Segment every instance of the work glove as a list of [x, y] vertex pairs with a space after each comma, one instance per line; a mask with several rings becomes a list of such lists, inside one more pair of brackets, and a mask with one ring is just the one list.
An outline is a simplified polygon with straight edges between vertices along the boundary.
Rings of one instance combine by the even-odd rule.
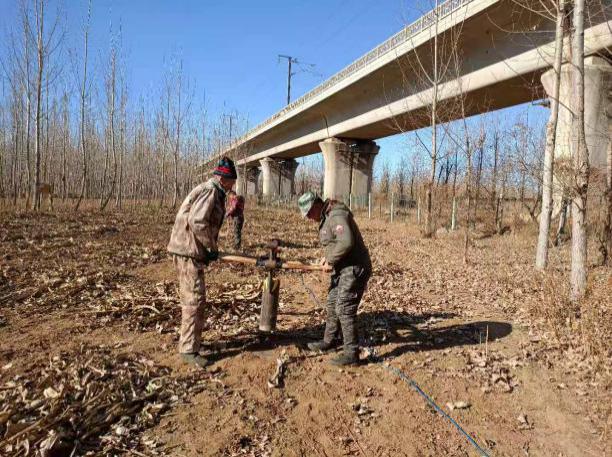
[[208, 262], [210, 262], [218, 260], [219, 256], [219, 252], [215, 250], [209, 250], [211, 251], [207, 251], [207, 253], [206, 257]]

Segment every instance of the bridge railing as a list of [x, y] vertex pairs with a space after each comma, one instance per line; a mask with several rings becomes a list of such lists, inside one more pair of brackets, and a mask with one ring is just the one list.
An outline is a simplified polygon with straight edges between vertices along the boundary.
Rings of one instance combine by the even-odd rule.
[[435, 9], [427, 13], [391, 37], [381, 44], [338, 72], [318, 86], [292, 102], [276, 113], [231, 143], [228, 148], [230, 150], [245, 142], [249, 138], [283, 116], [294, 110], [325, 91], [351, 76], [369, 64], [379, 59], [401, 45], [405, 43], [415, 35], [434, 25], [438, 15], [438, 21], [449, 15], [458, 9], [475, 0], [445, 0]]

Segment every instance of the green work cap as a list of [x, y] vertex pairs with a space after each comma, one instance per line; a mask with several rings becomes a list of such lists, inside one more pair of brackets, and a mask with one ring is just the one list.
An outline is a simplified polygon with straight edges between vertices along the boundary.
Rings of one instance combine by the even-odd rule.
[[312, 207], [314, 203], [319, 198], [313, 191], [309, 191], [300, 196], [298, 200], [298, 206], [303, 217], [306, 217], [308, 213]]

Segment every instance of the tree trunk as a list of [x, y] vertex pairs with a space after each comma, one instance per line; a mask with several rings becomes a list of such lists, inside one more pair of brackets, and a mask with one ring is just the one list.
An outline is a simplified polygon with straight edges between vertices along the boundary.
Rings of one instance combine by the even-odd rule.
[[475, 226], [478, 215], [478, 211], [480, 198], [480, 193], [482, 178], [482, 171], [484, 151], [485, 136], [483, 132], [479, 141], [478, 154], [478, 161], [476, 173], [476, 187], [474, 201], [474, 218], [472, 222]]
[[122, 104], [122, 117], [120, 127], [120, 141], [119, 164], [119, 172], [118, 185], [115, 204], [117, 208], [122, 209], [123, 187], [123, 174], [124, 172], [123, 167], [123, 163], [125, 152], [125, 128], [126, 130], [125, 121], [125, 102], [123, 99]]
[[[183, 64], [181, 60], [179, 66], [176, 84], [176, 96], [177, 98], [176, 113], [174, 117], [174, 121], [176, 126], [176, 139], [174, 147], [173, 161], [174, 175], [174, 188], [172, 206], [173, 209], [177, 207], [180, 194], [179, 179], [178, 171], [180, 151], [183, 115], [182, 97], [183, 93]], [[230, 118], [230, 143], [231, 141], [231, 116]]]
[[[109, 103], [109, 124], [110, 146], [113, 162], [113, 169], [111, 185], [106, 197], [103, 197], [101, 203], [100, 210], [104, 211], [114, 193], [117, 179], [117, 157], [116, 144], [115, 121], [116, 76], [116, 49], [112, 49], [111, 54], [111, 65], [108, 85], [109, 85], [110, 96]], [[104, 188], [103, 186], [101, 195], [104, 195]], [[105, 168], [105, 176], [106, 174], [106, 166]]]
[[546, 145], [543, 165], [542, 194], [542, 210], [540, 216], [536, 256], [536, 268], [539, 270], [545, 270], [548, 262], [548, 242], [552, 212], [553, 194], [553, 181], [554, 163], [556, 140], [556, 133], [558, 121], [561, 69], [563, 53], [563, 27], [565, 11], [565, 0], [559, 0], [557, 7], [556, 29], [555, 40], [555, 52], [553, 68], [554, 74], [553, 89], [553, 93], [550, 99], [551, 107], [550, 117], [547, 124], [546, 133]]
[[[30, 70], [29, 45], [29, 41], [27, 38], [28, 34], [24, 31], [25, 64], [26, 70], [25, 80], [26, 82], [24, 89], [26, 98], [26, 124], [25, 128], [26, 136], [25, 146], [26, 152], [26, 174], [27, 178], [26, 203], [25, 202], [26, 209], [30, 209], [32, 195], [31, 191], [33, 186], [31, 164], [31, 152], [30, 148], [31, 138], [31, 103]], [[27, 22], [27, 17], [23, 19]]]
[[83, 67], [84, 69], [80, 95], [81, 112], [80, 133], [80, 140], [82, 163], [82, 177], [80, 193], [75, 206], [75, 211], [79, 209], [80, 205], [85, 193], [87, 178], [87, 157], [85, 133], [86, 119], [85, 120], [86, 113], [85, 109], [86, 101], [87, 79], [88, 42], [89, 27], [91, 15], [91, 0], [89, 0], [87, 20], [84, 39], [84, 56]]
[[574, 135], [572, 139], [572, 147], [574, 171], [574, 184], [572, 204], [572, 238], [570, 284], [570, 300], [577, 301], [585, 295], [587, 283], [587, 195], [589, 180], [589, 159], [585, 136], [584, 115], [584, 8], [585, 0], [576, 0], [574, 4], [573, 20], [574, 32], [572, 39], [572, 76], [575, 93], [572, 102], [573, 121], [572, 128]]
[[438, 154], [437, 133], [437, 109], [438, 87], [439, 83], [438, 78], [438, 32], [438, 0], [436, 0], [434, 9], [435, 19], [434, 41], [433, 84], [433, 93], [431, 109], [431, 127], [432, 131], [431, 152], [431, 172], [429, 181], [426, 192], [426, 206], [425, 237], [431, 237], [435, 230], [433, 218], [433, 190], [435, 183]]
[[505, 190], [506, 182], [506, 178], [504, 177], [502, 184], [501, 190], [497, 197], [496, 207], [495, 210], [496, 230], [498, 234], [502, 234], [503, 228], [504, 199]]
[[470, 143], [468, 134], [467, 127], [465, 132], [466, 138], [466, 144], [467, 166], [466, 191], [467, 204], [466, 215], [466, 219], [464, 241], [464, 253], [463, 260], [464, 264], [468, 263], [468, 254], [470, 239], [471, 211], [472, 204], [471, 193], [472, 169], [472, 156]]
[[67, 160], [66, 156], [67, 152], [67, 148], [69, 140], [70, 131], [69, 120], [68, 107], [67, 94], [64, 94], [63, 119], [63, 138], [62, 143], [61, 172], [62, 196], [62, 201], [65, 201], [67, 192]]
[[[600, 263], [602, 266], [611, 264], [612, 250], [612, 141], [609, 141], [607, 159], [607, 169], [605, 179], [606, 187], [603, 202], [604, 207], [603, 222], [601, 229], [599, 250], [600, 254]], [[609, 132], [612, 136], [612, 131]]]
[[35, 142], [35, 179], [33, 188], [34, 202], [34, 210], [40, 210], [40, 197], [39, 193], [41, 168], [41, 140], [42, 132], [41, 120], [42, 86], [42, 79], [44, 68], [44, 45], [43, 41], [44, 21], [44, 0], [37, 0], [36, 5], [37, 41], [37, 60], [38, 64], [37, 69], [36, 92]]
[[20, 144], [20, 139], [22, 134], [21, 130], [20, 113], [19, 111], [21, 107], [17, 103], [17, 94], [15, 91], [14, 96], [13, 118], [14, 136], [14, 155], [12, 167], [12, 177], [13, 199], [13, 206], [17, 207], [18, 189], [18, 170], [19, 166]]

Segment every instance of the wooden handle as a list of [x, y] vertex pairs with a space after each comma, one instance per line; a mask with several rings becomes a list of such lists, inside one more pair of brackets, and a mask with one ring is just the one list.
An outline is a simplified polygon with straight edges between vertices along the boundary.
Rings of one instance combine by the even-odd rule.
[[[292, 270], [315, 271], [329, 271], [326, 266], [307, 264], [296, 261], [283, 261], [281, 264], [281, 269]], [[258, 260], [256, 257], [228, 254], [219, 254], [219, 260], [232, 263], [240, 263], [250, 265], [256, 265]]]
[[253, 257], [237, 255], [224, 254], [220, 254], [218, 259], [226, 262], [241, 263], [245, 264], [256, 265], [257, 261], [257, 258]]

